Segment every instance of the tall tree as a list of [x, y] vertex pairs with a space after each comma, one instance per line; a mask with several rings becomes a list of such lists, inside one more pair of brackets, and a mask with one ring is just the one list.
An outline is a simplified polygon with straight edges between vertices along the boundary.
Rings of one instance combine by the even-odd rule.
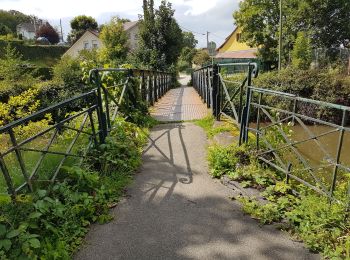
[[185, 32], [181, 33], [183, 34], [183, 47], [188, 47], [192, 49], [194, 49], [198, 43], [198, 40], [197, 40], [192, 32]]
[[[350, 2], [347, 0], [283, 0], [283, 18], [283, 31], [282, 29], [284, 59], [286, 60], [289, 52], [293, 47], [298, 31], [306, 31], [312, 40], [312, 44], [321, 47], [338, 47], [342, 44], [346, 45], [350, 37], [350, 25], [349, 21], [350, 13]], [[279, 17], [279, 0], [244, 0], [240, 2], [238, 11], [234, 12], [233, 16], [237, 25], [241, 27], [243, 31], [241, 38], [251, 46], [260, 47], [259, 55], [265, 61], [271, 63], [275, 63], [277, 59], [277, 52], [279, 32], [278, 33]]]
[[16, 34], [16, 26], [21, 23], [28, 22], [32, 22], [32, 21], [31, 17], [20, 12], [19, 11], [11, 10], [10, 11], [0, 10], [0, 24], [9, 28], [13, 34]]
[[46, 23], [41, 26], [40, 27], [36, 33], [36, 36], [39, 37], [44, 37], [48, 39], [51, 44], [55, 44], [59, 42], [59, 36], [57, 32], [49, 23]]
[[128, 36], [124, 29], [123, 24], [123, 20], [117, 19], [112, 18], [108, 24], [104, 25], [102, 30], [100, 34], [100, 38], [103, 43], [103, 47], [101, 53], [103, 60], [112, 60], [117, 62], [126, 58], [128, 50]]
[[98, 28], [98, 24], [96, 20], [93, 17], [84, 15], [79, 15], [72, 19], [70, 23], [71, 27], [72, 30], [68, 36], [68, 42], [73, 43], [79, 39], [85, 31], [89, 29], [93, 30], [97, 30]]
[[180, 28], [173, 16], [174, 16], [174, 11], [171, 4], [165, 0], [162, 0], [158, 10], [154, 10], [154, 4], [153, 0], [143, 0], [143, 6], [144, 14], [141, 20], [139, 38], [139, 47], [137, 51], [137, 55], [138, 59], [142, 65], [155, 69], [166, 70], [171, 66], [175, 66], [176, 63], [181, 51], [182, 44], [182, 33]]

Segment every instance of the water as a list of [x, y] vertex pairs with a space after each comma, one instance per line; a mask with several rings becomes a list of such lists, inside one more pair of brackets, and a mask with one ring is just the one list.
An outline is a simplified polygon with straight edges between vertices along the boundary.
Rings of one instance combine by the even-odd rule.
[[[295, 145], [297, 149], [311, 165], [315, 167], [319, 166], [326, 161], [329, 161], [329, 159], [335, 160], [337, 152], [339, 140], [339, 131], [337, 131], [317, 138], [318, 142], [323, 148], [323, 149], [319, 146], [315, 140], [309, 140], [305, 142]], [[350, 133], [345, 131], [340, 157], [340, 163], [350, 168]], [[296, 125], [289, 128], [292, 130], [290, 137], [294, 142], [302, 141], [311, 138], [307, 131], [300, 125]], [[326, 126], [318, 125], [310, 125], [306, 127], [311, 131], [313, 135], [317, 136], [335, 130], [335, 128]], [[251, 127], [255, 128], [257, 126], [255, 124], [251, 124]], [[261, 127], [267, 126], [267, 124], [261, 124]]]

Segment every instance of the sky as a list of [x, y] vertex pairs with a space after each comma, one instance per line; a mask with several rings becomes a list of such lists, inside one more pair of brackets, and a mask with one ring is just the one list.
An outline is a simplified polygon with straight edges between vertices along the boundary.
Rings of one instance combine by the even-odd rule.
[[[57, 0], [53, 1], [45, 0], [0, 0], [0, 9], [7, 10], [16, 10], [26, 14], [35, 15], [42, 19], [47, 20], [55, 27], [59, 27], [59, 20], [62, 19], [63, 34], [66, 37], [70, 30], [70, 20], [74, 17], [82, 14], [91, 16], [95, 18], [99, 24], [109, 22], [110, 18], [117, 15], [122, 18], [128, 18], [131, 20], [138, 20], [138, 15], [142, 13], [142, 0], [100, 0], [96, 1], [86, 0]], [[233, 11], [237, 9], [239, 0], [170, 0], [175, 10], [175, 17], [184, 31], [190, 31], [194, 32], [196, 37], [199, 42], [198, 47], [206, 47], [206, 32], [209, 31], [209, 41], [215, 41], [217, 46], [221, 45], [234, 28], [234, 22], [232, 16]], [[155, 7], [159, 6], [160, 0], [155, 0]]]

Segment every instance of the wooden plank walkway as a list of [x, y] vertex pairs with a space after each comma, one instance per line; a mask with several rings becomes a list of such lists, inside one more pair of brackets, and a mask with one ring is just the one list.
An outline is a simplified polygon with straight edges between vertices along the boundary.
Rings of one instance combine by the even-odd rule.
[[159, 121], [167, 122], [174, 121], [186, 121], [204, 118], [209, 114], [209, 110], [193, 87], [188, 87], [184, 85], [179, 88], [173, 89], [169, 91], [166, 95], [159, 100], [151, 110], [151, 115]]

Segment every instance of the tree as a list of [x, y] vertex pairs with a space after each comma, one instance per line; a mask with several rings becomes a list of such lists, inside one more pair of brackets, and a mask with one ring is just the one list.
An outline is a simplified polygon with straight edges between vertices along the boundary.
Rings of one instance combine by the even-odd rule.
[[10, 34], [12, 33], [11, 29], [7, 26], [3, 24], [0, 24], [0, 35], [5, 35]]
[[89, 29], [93, 30], [97, 30], [98, 28], [98, 24], [94, 18], [90, 16], [82, 15], [78, 16], [77, 16], [71, 20], [70, 24], [72, 29], [70, 33], [67, 38], [68, 42], [72, 44], [76, 41], [83, 35], [85, 31]]
[[165, 0], [162, 0], [158, 10], [154, 10], [154, 4], [153, 0], [143, 0], [143, 6], [144, 14], [140, 24], [139, 43], [139, 47], [136, 54], [139, 61], [142, 65], [153, 69], [168, 70], [170, 66], [174, 67], [180, 55], [182, 44], [182, 32], [176, 21], [173, 17], [174, 11], [171, 4]]
[[294, 67], [301, 69], [308, 69], [310, 66], [312, 59], [312, 51], [311, 47], [310, 40], [305, 32], [299, 32], [295, 42], [294, 47], [292, 53], [292, 63]]
[[192, 63], [193, 59], [197, 52], [197, 50], [193, 48], [188, 47], [186, 46], [181, 50], [181, 54], [179, 59], [182, 61], [186, 62], [187, 66], [190, 68], [192, 67]]
[[3, 10], [0, 10], [0, 24], [4, 25], [5, 26], [11, 30], [11, 33], [16, 34], [16, 28], [18, 24], [26, 22], [30, 22], [32, 21], [31, 17], [20, 12], [13, 10], [7, 11]]
[[199, 66], [201, 66], [210, 61], [210, 57], [207, 51], [203, 50], [198, 50], [193, 59], [193, 63]]
[[194, 34], [191, 32], [182, 32], [183, 38], [183, 47], [188, 47], [192, 49], [194, 49], [198, 43], [198, 40], [196, 40]]
[[51, 44], [56, 44], [60, 41], [59, 36], [57, 32], [49, 23], [46, 23], [41, 26], [40, 27], [36, 33], [36, 37], [44, 37], [48, 39]]
[[102, 30], [100, 34], [100, 38], [103, 43], [103, 47], [101, 51], [101, 55], [103, 60], [107, 60], [107, 61], [111, 60], [118, 61], [125, 59], [127, 55], [128, 51], [128, 36], [124, 29], [122, 20], [118, 19], [112, 19], [108, 24], [104, 25]]
[[[283, 28], [282, 32], [284, 61], [288, 61], [288, 55], [293, 46], [299, 31], [308, 31], [312, 45], [322, 47], [338, 47], [342, 44], [346, 44], [350, 37], [350, 24], [348, 20], [350, 15], [350, 2], [347, 0], [283, 0], [283, 18]], [[275, 64], [277, 60], [277, 52], [279, 32], [279, 0], [244, 0], [240, 2], [238, 11], [234, 12], [233, 16], [237, 25], [242, 29], [242, 40], [246, 42], [252, 47], [259, 47], [258, 55], [267, 63], [271, 65]]]

